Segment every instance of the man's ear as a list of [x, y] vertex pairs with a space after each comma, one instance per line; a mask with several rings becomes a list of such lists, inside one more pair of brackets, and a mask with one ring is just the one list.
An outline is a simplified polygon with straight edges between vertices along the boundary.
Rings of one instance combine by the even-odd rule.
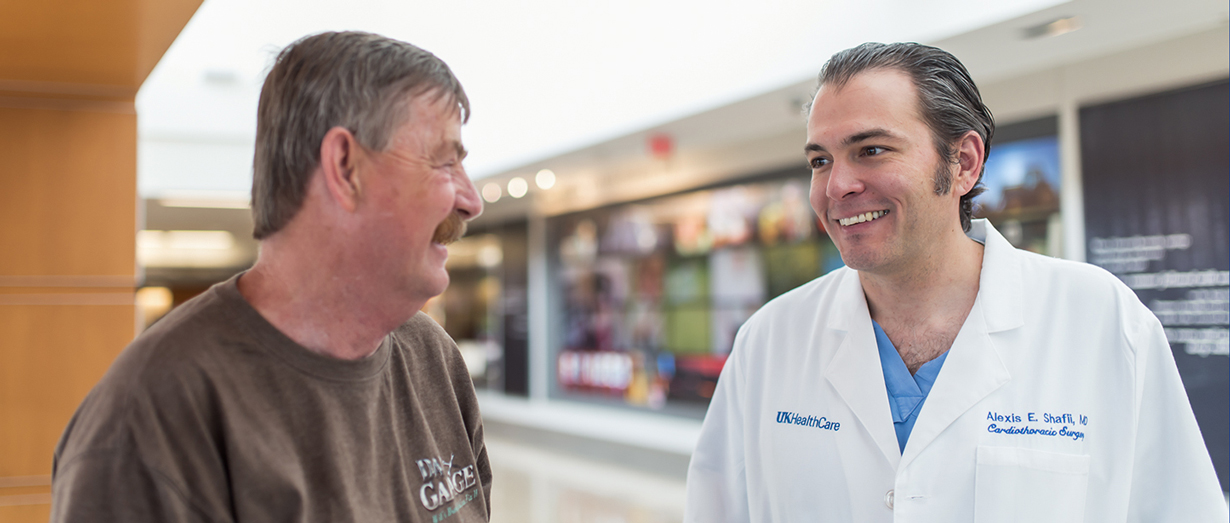
[[982, 171], [985, 160], [985, 151], [983, 138], [976, 132], [971, 130], [966, 132], [957, 143], [956, 171], [953, 178], [953, 192], [958, 195], [964, 195], [974, 188]]
[[357, 207], [362, 194], [361, 179], [358, 170], [365, 151], [349, 130], [339, 126], [331, 128], [322, 139], [320, 150], [320, 167], [330, 198], [348, 212], [353, 212]]

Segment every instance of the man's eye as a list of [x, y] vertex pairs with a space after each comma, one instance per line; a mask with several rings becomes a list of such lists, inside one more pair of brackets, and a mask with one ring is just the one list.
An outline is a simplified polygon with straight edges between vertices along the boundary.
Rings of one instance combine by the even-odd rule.
[[812, 169], [819, 169], [829, 164], [830, 160], [824, 157], [815, 157], [817, 158], [812, 158], [809, 162]]
[[864, 156], [873, 156], [881, 154], [886, 151], [883, 147], [875, 146], [870, 146], [863, 149]]

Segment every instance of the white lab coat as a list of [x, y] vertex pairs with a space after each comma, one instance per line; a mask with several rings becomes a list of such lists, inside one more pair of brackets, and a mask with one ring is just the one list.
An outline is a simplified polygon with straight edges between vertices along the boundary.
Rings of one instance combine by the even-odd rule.
[[904, 452], [899, 451], [870, 317], [857, 272], [844, 267], [767, 303], [741, 328], [706, 417], [688, 475], [685, 522], [1010, 522], [1227, 522], [1227, 507], [1160, 323], [1118, 279], [1099, 268], [1016, 250], [984, 220], [975, 220], [969, 236], [986, 243], [978, 296], [918, 417]]

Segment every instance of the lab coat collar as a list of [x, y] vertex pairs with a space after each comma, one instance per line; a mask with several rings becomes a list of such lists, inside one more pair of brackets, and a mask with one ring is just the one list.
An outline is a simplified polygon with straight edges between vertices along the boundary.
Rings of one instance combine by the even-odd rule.
[[843, 332], [841, 340], [825, 370], [825, 377], [867, 431], [892, 468], [896, 470], [901, 454], [892, 420], [892, 416], [868, 307], [857, 272], [847, 268], [842, 268], [841, 280], [837, 287], [830, 317], [820, 322], [830, 330]]
[[901, 458], [898, 471], [907, 466], [952, 423], [984, 398], [1010, 381], [1011, 376], [1004, 362], [1003, 352], [1009, 349], [1001, 337], [998, 341], [991, 333], [1014, 329], [1023, 325], [1022, 310], [1022, 279], [1019, 254], [986, 220], [974, 220], [968, 236], [985, 244], [979, 291], [974, 304], [950, 350], [948, 356], [915, 424]]
[[969, 236], [985, 245], [978, 294], [974, 305], [951, 349], [939, 376], [924, 405], [903, 454], [898, 446], [867, 303], [857, 272], [843, 267], [833, 303], [837, 305], [825, 322], [827, 329], [845, 333], [825, 371], [825, 377], [861, 423], [894, 469], [907, 465], [948, 426], [975, 404], [1011, 379], [1003, 360], [989, 334], [1022, 326], [1022, 281], [1018, 253], [986, 220], [972, 220]]
[[998, 332], [1017, 328], [1024, 325], [1022, 308], [1023, 292], [1023, 279], [1020, 262], [1020, 253], [985, 219], [971, 220], [971, 227], [966, 236], [985, 244], [978, 297], [982, 302], [986, 319], [988, 332]]

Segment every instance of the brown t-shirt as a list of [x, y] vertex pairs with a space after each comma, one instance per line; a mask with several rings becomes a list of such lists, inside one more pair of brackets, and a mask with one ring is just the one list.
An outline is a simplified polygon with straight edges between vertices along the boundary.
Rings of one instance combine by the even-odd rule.
[[338, 360], [310, 352], [283, 335], [246, 302], [236, 288], [237, 277], [214, 287], [170, 313], [127, 347], [74, 414], [56, 450], [53, 472], [52, 522], [459, 522], [488, 521], [491, 477], [479, 411], [471, 380], [454, 343], [439, 326], [421, 312], [387, 337], [373, 355], [358, 361]]

